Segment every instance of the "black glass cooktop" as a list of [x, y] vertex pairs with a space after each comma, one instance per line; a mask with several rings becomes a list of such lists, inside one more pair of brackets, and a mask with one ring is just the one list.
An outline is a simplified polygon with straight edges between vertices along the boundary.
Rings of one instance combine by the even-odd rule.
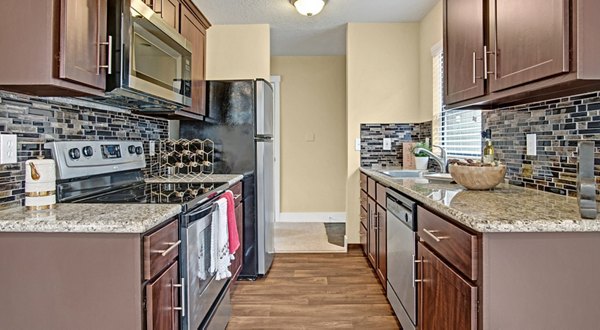
[[114, 190], [101, 194], [80, 199], [72, 202], [85, 203], [139, 203], [162, 204], [184, 204], [198, 198], [224, 184], [222, 183], [143, 183]]

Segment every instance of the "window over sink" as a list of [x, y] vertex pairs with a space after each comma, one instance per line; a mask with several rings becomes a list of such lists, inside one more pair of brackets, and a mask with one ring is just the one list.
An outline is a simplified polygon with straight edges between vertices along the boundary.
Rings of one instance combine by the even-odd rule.
[[443, 146], [446, 150], [449, 158], [463, 158], [480, 159], [482, 150], [482, 110], [446, 110], [443, 100], [444, 88], [443, 83], [444, 79], [444, 58], [443, 49], [441, 42], [432, 48], [433, 88], [433, 109], [432, 138], [433, 144]]

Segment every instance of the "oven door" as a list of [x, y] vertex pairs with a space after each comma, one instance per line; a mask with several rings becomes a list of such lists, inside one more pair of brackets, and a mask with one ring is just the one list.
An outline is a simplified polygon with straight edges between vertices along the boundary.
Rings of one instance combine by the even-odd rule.
[[185, 105], [191, 105], [191, 44], [175, 30], [169, 26], [145, 4], [140, 0], [131, 0], [130, 20], [129, 61], [124, 61], [124, 65], [128, 65], [129, 71], [128, 76], [124, 78], [129, 88], [151, 95], [163, 98], [167, 100]]
[[186, 274], [186, 310], [182, 317], [183, 329], [197, 329], [209, 313], [213, 305], [218, 299], [220, 294], [227, 283], [227, 280], [216, 280], [215, 275], [210, 269], [212, 250], [211, 238], [213, 235], [213, 212], [216, 208], [216, 204], [212, 203], [202, 207], [198, 208], [183, 216], [183, 220], [184, 228], [182, 228], [186, 242], [185, 251], [186, 264], [183, 269], [182, 274]]

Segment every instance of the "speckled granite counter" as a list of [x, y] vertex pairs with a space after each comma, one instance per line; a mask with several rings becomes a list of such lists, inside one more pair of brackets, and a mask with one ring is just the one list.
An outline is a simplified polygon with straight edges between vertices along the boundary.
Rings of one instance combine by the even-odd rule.
[[57, 205], [55, 209], [46, 211], [27, 211], [24, 207], [8, 209], [0, 212], [0, 232], [63, 232], [86, 233], [143, 233], [177, 215], [181, 212], [181, 206], [174, 204], [90, 204], [66, 203]]
[[439, 212], [478, 232], [600, 232], [600, 217], [594, 220], [582, 219], [579, 213], [576, 199], [545, 192], [503, 184], [490, 191], [477, 191], [467, 190], [456, 184], [432, 184], [426, 179], [419, 178], [403, 179], [392, 178], [381, 173], [367, 168], [361, 168], [361, 171], [383, 184], [406, 194], [430, 208]]
[[188, 175], [168, 177], [164, 177], [148, 178], [144, 180], [148, 183], [167, 183], [182, 182], [186, 183], [215, 182], [227, 182], [231, 185], [235, 184], [243, 179], [243, 175], [235, 174], [213, 174], [203, 177], [198, 177], [194, 175]]

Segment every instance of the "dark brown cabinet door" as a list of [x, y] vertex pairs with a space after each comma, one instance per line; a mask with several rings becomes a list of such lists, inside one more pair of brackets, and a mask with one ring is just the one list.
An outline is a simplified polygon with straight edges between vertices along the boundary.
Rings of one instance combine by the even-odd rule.
[[164, 271], [157, 279], [146, 286], [146, 303], [147, 315], [146, 324], [148, 330], [160, 330], [179, 329], [179, 314], [177, 309], [180, 305], [179, 293], [180, 289], [180, 285], [178, 275], [178, 262], [175, 262]]
[[205, 31], [200, 22], [183, 4], [181, 7], [181, 33], [186, 39], [192, 43], [192, 105], [189, 110], [192, 112], [202, 115], [206, 115], [205, 106], [205, 95], [206, 91], [205, 82], [205, 44], [206, 40]]
[[236, 280], [238, 275], [241, 270], [243, 257], [243, 203], [241, 203], [235, 207], [235, 211], [237, 228], [240, 241], [240, 247], [234, 254], [235, 259], [231, 262], [231, 272], [233, 276], [233, 280]]
[[154, 11], [160, 14], [162, 19], [170, 26], [179, 31], [179, 0], [152, 0], [153, 4], [152, 6]]
[[108, 45], [102, 43], [108, 42], [106, 29], [107, 13], [107, 7], [106, 0], [61, 0], [60, 31], [60, 51], [59, 78], [64, 79], [105, 90], [105, 68], [100, 67], [106, 65]]
[[484, 0], [444, 0], [444, 53], [445, 103], [450, 104], [484, 95], [485, 91], [483, 76], [484, 23]]
[[527, 1], [513, 0], [490, 0], [490, 45], [497, 54], [490, 56], [490, 71], [496, 71], [490, 75], [489, 85], [492, 92], [534, 81], [539, 79], [569, 71], [569, 0], [531, 0]]
[[477, 329], [477, 288], [466, 281], [429, 250], [426, 246], [419, 242], [418, 249], [419, 269], [417, 279], [421, 280], [418, 287], [418, 310], [420, 329], [425, 330], [441, 329], [446, 330], [454, 330]]
[[367, 243], [368, 247], [367, 252], [367, 256], [372, 265], [376, 270], [377, 266], [377, 208], [375, 200], [369, 197], [368, 200], [368, 234]]
[[361, 249], [362, 249], [364, 254], [367, 255], [368, 251], [367, 243], [368, 241], [368, 232], [366, 227], [361, 223], [359, 232]]
[[386, 288], [387, 268], [387, 253], [386, 220], [387, 218], [386, 213], [386, 209], [382, 208], [381, 206], [377, 205], [378, 222], [377, 239], [377, 274], [384, 288]]

